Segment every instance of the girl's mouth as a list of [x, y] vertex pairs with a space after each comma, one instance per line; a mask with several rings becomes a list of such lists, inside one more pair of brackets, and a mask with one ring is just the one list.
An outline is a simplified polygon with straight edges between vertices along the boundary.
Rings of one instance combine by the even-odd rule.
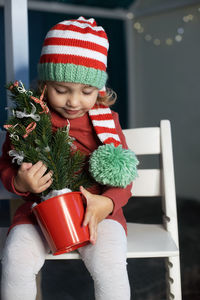
[[74, 115], [78, 113], [80, 111], [78, 110], [71, 110], [65, 109], [65, 112], [70, 115]]

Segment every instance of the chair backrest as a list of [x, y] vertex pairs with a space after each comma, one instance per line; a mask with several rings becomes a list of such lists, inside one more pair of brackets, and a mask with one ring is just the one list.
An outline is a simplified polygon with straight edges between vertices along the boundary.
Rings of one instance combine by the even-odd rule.
[[155, 169], [139, 169], [138, 172], [139, 177], [133, 182], [132, 193], [133, 196], [142, 197], [150, 197], [161, 196], [162, 198], [163, 218], [166, 228], [172, 235], [178, 246], [178, 238], [177, 217], [176, 204], [175, 183], [174, 178], [173, 155], [172, 151], [171, 128], [169, 120], [162, 120], [160, 123], [160, 127], [153, 127], [130, 129], [123, 130], [129, 148], [135, 152], [135, 154], [139, 156], [144, 155], [160, 155], [160, 167]]

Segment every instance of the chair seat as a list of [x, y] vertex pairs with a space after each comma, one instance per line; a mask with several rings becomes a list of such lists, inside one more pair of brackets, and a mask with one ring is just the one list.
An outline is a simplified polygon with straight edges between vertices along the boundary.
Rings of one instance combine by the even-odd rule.
[[[171, 237], [169, 233], [164, 229], [162, 225], [156, 224], [148, 224], [128, 223], [128, 239], [127, 254], [127, 258], [133, 258], [162, 257], [175, 256], [179, 255], [178, 249]], [[79, 259], [80, 257], [77, 251], [72, 252], [56, 256], [49, 254], [46, 257], [46, 259]], [[2, 255], [2, 249], [7, 235], [8, 227], [0, 227], [0, 259]]]
[[[127, 223], [128, 230], [128, 234], [127, 241], [128, 239], [127, 252], [127, 258], [142, 258], [159, 257], [178, 256], [179, 252], [177, 247], [170, 235], [164, 228], [161, 224], [147, 224], [131, 223]], [[46, 259], [79, 259], [80, 257], [77, 251], [72, 252], [56, 256], [49, 254], [47, 255]]]
[[58, 260], [67, 259], [80, 259], [80, 255], [79, 255], [78, 251], [74, 250], [76, 251], [73, 251], [68, 253], [57, 255], [55, 255], [55, 256], [51, 254], [52, 253], [46, 255], [46, 259], [49, 260], [55, 260], [56, 258], [56, 260], [60, 259]]
[[175, 243], [168, 232], [164, 228], [161, 224], [148, 224], [128, 223], [128, 239], [127, 254], [127, 258], [134, 258], [157, 257], [179, 256], [179, 251]]

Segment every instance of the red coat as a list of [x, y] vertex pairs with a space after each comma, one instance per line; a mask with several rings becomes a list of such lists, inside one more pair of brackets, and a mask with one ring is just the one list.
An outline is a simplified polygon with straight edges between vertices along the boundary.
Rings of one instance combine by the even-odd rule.
[[[31, 212], [31, 207], [34, 201], [40, 201], [34, 194], [28, 193], [20, 193], [14, 189], [13, 181], [19, 167], [16, 163], [12, 163], [8, 153], [11, 148], [8, 135], [3, 146], [2, 156], [0, 159], [0, 177], [7, 190], [23, 197], [26, 202], [17, 209], [12, 223], [11, 228], [18, 224], [36, 224], [36, 220], [34, 216]], [[93, 127], [88, 114], [86, 114], [79, 118], [70, 120], [70, 130], [69, 132], [70, 136], [75, 138], [74, 144], [85, 154], [89, 157], [89, 156], [101, 143], [96, 134]], [[131, 196], [131, 184], [125, 188], [119, 188], [103, 186], [97, 183], [96, 185], [89, 189], [91, 193], [100, 194], [111, 198], [114, 203], [114, 209], [111, 215], [106, 218], [118, 221], [124, 228], [127, 233], [126, 223], [122, 209], [122, 208], [128, 201]], [[52, 128], [55, 132], [59, 128], [67, 125], [67, 120], [62, 117], [55, 112], [51, 112], [52, 122]], [[117, 131], [123, 146], [123, 148], [127, 148], [127, 145], [119, 123], [118, 114], [112, 111], [113, 116]]]

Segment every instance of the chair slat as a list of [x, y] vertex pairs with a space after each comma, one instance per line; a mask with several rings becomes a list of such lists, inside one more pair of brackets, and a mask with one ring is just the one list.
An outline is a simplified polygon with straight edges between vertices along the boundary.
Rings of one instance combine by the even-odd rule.
[[139, 175], [133, 183], [132, 190], [132, 195], [137, 196], [150, 196], [148, 197], [160, 196], [161, 194], [161, 186], [160, 173], [160, 169], [139, 169], [138, 171], [138, 175]]
[[54, 259], [58, 260], [73, 259], [80, 259], [80, 256], [77, 250], [71, 252], [58, 255], [47, 254], [46, 257], [47, 260], [56, 260]]
[[160, 128], [156, 127], [151, 127], [149, 128], [145, 128], [127, 129], [123, 130], [124, 135], [125, 135], [128, 146], [136, 155], [144, 155], [149, 154], [147, 155], [156, 154], [160, 154], [161, 149], [160, 146]]

